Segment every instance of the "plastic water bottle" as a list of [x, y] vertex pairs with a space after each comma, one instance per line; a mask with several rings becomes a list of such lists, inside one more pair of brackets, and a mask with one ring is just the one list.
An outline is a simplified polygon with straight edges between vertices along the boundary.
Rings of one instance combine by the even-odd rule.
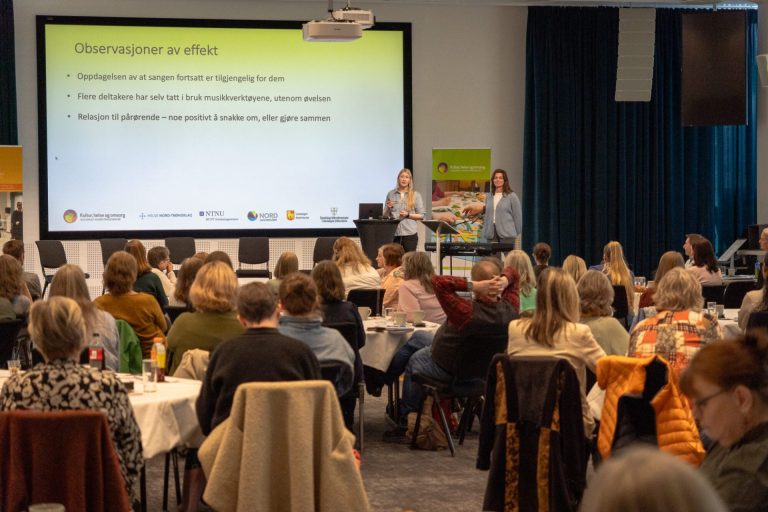
[[89, 366], [94, 369], [105, 370], [104, 348], [98, 333], [94, 333], [89, 346]]
[[157, 370], [156, 379], [157, 382], [164, 382], [165, 371], [166, 363], [166, 350], [165, 346], [162, 342], [162, 338], [158, 337], [154, 339], [152, 350], [153, 357], [156, 361], [156, 366]]

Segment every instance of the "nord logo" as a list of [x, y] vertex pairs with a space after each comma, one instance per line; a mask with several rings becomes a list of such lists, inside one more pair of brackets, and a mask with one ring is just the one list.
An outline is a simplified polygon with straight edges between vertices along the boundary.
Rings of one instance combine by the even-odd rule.
[[262, 219], [276, 219], [278, 218], [278, 214], [274, 212], [270, 212], [266, 213], [259, 213], [259, 218]]

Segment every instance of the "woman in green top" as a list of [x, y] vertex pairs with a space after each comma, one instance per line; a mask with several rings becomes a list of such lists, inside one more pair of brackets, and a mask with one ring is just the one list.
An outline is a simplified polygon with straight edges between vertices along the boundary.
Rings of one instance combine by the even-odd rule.
[[215, 261], [203, 265], [197, 274], [190, 290], [189, 299], [195, 311], [191, 313], [182, 313], [173, 323], [168, 333], [168, 347], [175, 351], [171, 373], [175, 370], [187, 350], [196, 349], [211, 351], [221, 342], [242, 334], [243, 328], [237, 319], [235, 308], [238, 286], [237, 279], [232, 269], [223, 262]]
[[629, 333], [613, 315], [612, 305], [614, 298], [614, 289], [606, 275], [596, 270], [589, 270], [582, 276], [577, 285], [580, 301], [580, 308], [581, 314], [580, 323], [587, 325], [598, 343], [608, 355], [627, 355], [629, 343]]
[[508, 253], [505, 259], [505, 265], [514, 268], [520, 276], [520, 290], [519, 294], [520, 302], [520, 313], [527, 311], [533, 311], [535, 308], [537, 291], [536, 286], [536, 278], [530, 258], [524, 251], [518, 250], [513, 250]]

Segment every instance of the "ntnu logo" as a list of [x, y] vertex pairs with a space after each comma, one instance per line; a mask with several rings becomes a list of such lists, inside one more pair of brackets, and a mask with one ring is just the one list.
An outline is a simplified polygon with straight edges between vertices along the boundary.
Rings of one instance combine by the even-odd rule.
[[223, 217], [226, 213], [222, 210], [213, 210], [209, 211], [201, 211], [199, 212], [199, 216], [212, 217]]

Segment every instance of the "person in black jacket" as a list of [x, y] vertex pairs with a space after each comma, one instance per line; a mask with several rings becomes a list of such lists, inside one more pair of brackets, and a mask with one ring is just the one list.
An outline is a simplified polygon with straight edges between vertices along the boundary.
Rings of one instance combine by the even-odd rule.
[[319, 362], [310, 348], [300, 341], [281, 334], [277, 330], [279, 313], [276, 297], [264, 283], [254, 282], [240, 288], [237, 307], [239, 320], [246, 330], [244, 334], [221, 343], [213, 350], [203, 384], [196, 405], [198, 419], [202, 432], [207, 435], [230, 415], [234, 394], [240, 384], [250, 382], [312, 380], [321, 379]]

